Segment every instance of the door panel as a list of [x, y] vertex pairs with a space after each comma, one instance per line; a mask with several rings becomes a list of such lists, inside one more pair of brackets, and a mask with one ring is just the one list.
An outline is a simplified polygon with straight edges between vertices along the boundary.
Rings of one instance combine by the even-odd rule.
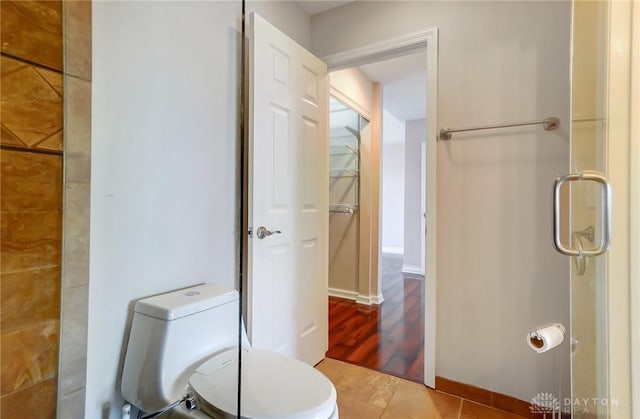
[[[326, 305], [328, 252], [328, 187], [327, 88], [326, 65], [257, 14], [253, 14], [250, 21], [249, 174], [248, 213], [253, 235], [248, 242], [248, 285], [247, 316], [249, 337], [253, 346], [272, 350], [296, 357], [313, 365], [322, 360], [327, 349], [327, 329], [328, 317]], [[257, 231], [260, 226], [272, 231], [271, 235], [259, 239]]]
[[[628, 101], [629, 53], [628, 46], [630, 38], [629, 11], [631, 3], [610, 1], [573, 1], [571, 115], [571, 154], [570, 169], [572, 173], [597, 172], [609, 178], [612, 191], [613, 226], [611, 251], [595, 257], [572, 257], [571, 281], [572, 393], [571, 408], [574, 417], [628, 417], [629, 388], [627, 327], [628, 321], [628, 278], [623, 271], [628, 255], [628, 215], [625, 211], [628, 206], [628, 172], [620, 175], [628, 165], [628, 156], [623, 149], [629, 145], [628, 132], [629, 105]], [[601, 217], [607, 203], [601, 198], [601, 187], [593, 181], [580, 181], [570, 183], [569, 233], [566, 240], [573, 249], [592, 249], [598, 247], [605, 230]], [[621, 359], [628, 366], [619, 368]]]
[[[603, 159], [605, 153], [606, 133], [604, 129], [606, 119], [606, 91], [607, 35], [607, 2], [574, 2], [573, 17], [572, 104], [571, 145], [570, 171], [575, 174], [589, 169], [607, 175]], [[582, 400], [607, 397], [607, 381], [605, 373], [607, 339], [603, 329], [606, 321], [606, 255], [595, 257], [572, 257], [571, 286], [572, 386], [572, 400]], [[573, 182], [570, 187], [569, 241], [572, 248], [584, 247], [592, 248], [599, 239], [586, 237], [578, 233], [588, 228], [600, 231], [599, 215], [600, 207], [597, 203], [597, 191], [592, 182]], [[572, 407], [576, 417], [597, 413], [597, 402]]]

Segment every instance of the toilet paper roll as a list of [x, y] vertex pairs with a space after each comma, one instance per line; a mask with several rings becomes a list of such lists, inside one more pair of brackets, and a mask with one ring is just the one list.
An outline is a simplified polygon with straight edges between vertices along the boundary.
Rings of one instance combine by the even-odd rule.
[[557, 323], [538, 329], [530, 331], [527, 336], [527, 343], [531, 348], [538, 353], [543, 353], [559, 345], [563, 342], [566, 331], [565, 327], [561, 323]]

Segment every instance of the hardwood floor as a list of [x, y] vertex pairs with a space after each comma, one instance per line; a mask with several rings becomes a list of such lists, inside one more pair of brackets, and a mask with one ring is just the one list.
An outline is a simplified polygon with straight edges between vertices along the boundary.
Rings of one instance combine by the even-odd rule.
[[390, 255], [382, 255], [382, 291], [384, 299], [382, 304], [369, 306], [357, 304], [353, 301], [329, 296], [329, 348], [327, 357], [343, 361], [414, 381], [423, 383], [424, 311], [424, 278], [419, 276], [402, 274], [402, 257]]

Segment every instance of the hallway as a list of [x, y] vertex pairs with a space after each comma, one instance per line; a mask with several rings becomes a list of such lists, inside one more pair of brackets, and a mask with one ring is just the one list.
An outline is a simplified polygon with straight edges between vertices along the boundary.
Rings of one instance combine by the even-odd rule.
[[402, 257], [397, 255], [382, 254], [382, 292], [384, 299], [382, 304], [369, 306], [355, 303], [354, 301], [329, 296], [329, 347], [327, 357], [366, 367], [395, 376], [422, 383], [424, 370], [423, 354], [424, 340], [424, 277], [402, 273]]

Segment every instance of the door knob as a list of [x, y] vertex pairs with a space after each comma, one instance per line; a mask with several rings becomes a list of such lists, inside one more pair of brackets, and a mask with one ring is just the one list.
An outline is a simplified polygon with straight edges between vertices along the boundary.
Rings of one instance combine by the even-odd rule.
[[259, 226], [256, 232], [256, 235], [258, 239], [263, 239], [274, 234], [279, 234], [283, 233], [279, 230], [272, 231], [263, 226]]

